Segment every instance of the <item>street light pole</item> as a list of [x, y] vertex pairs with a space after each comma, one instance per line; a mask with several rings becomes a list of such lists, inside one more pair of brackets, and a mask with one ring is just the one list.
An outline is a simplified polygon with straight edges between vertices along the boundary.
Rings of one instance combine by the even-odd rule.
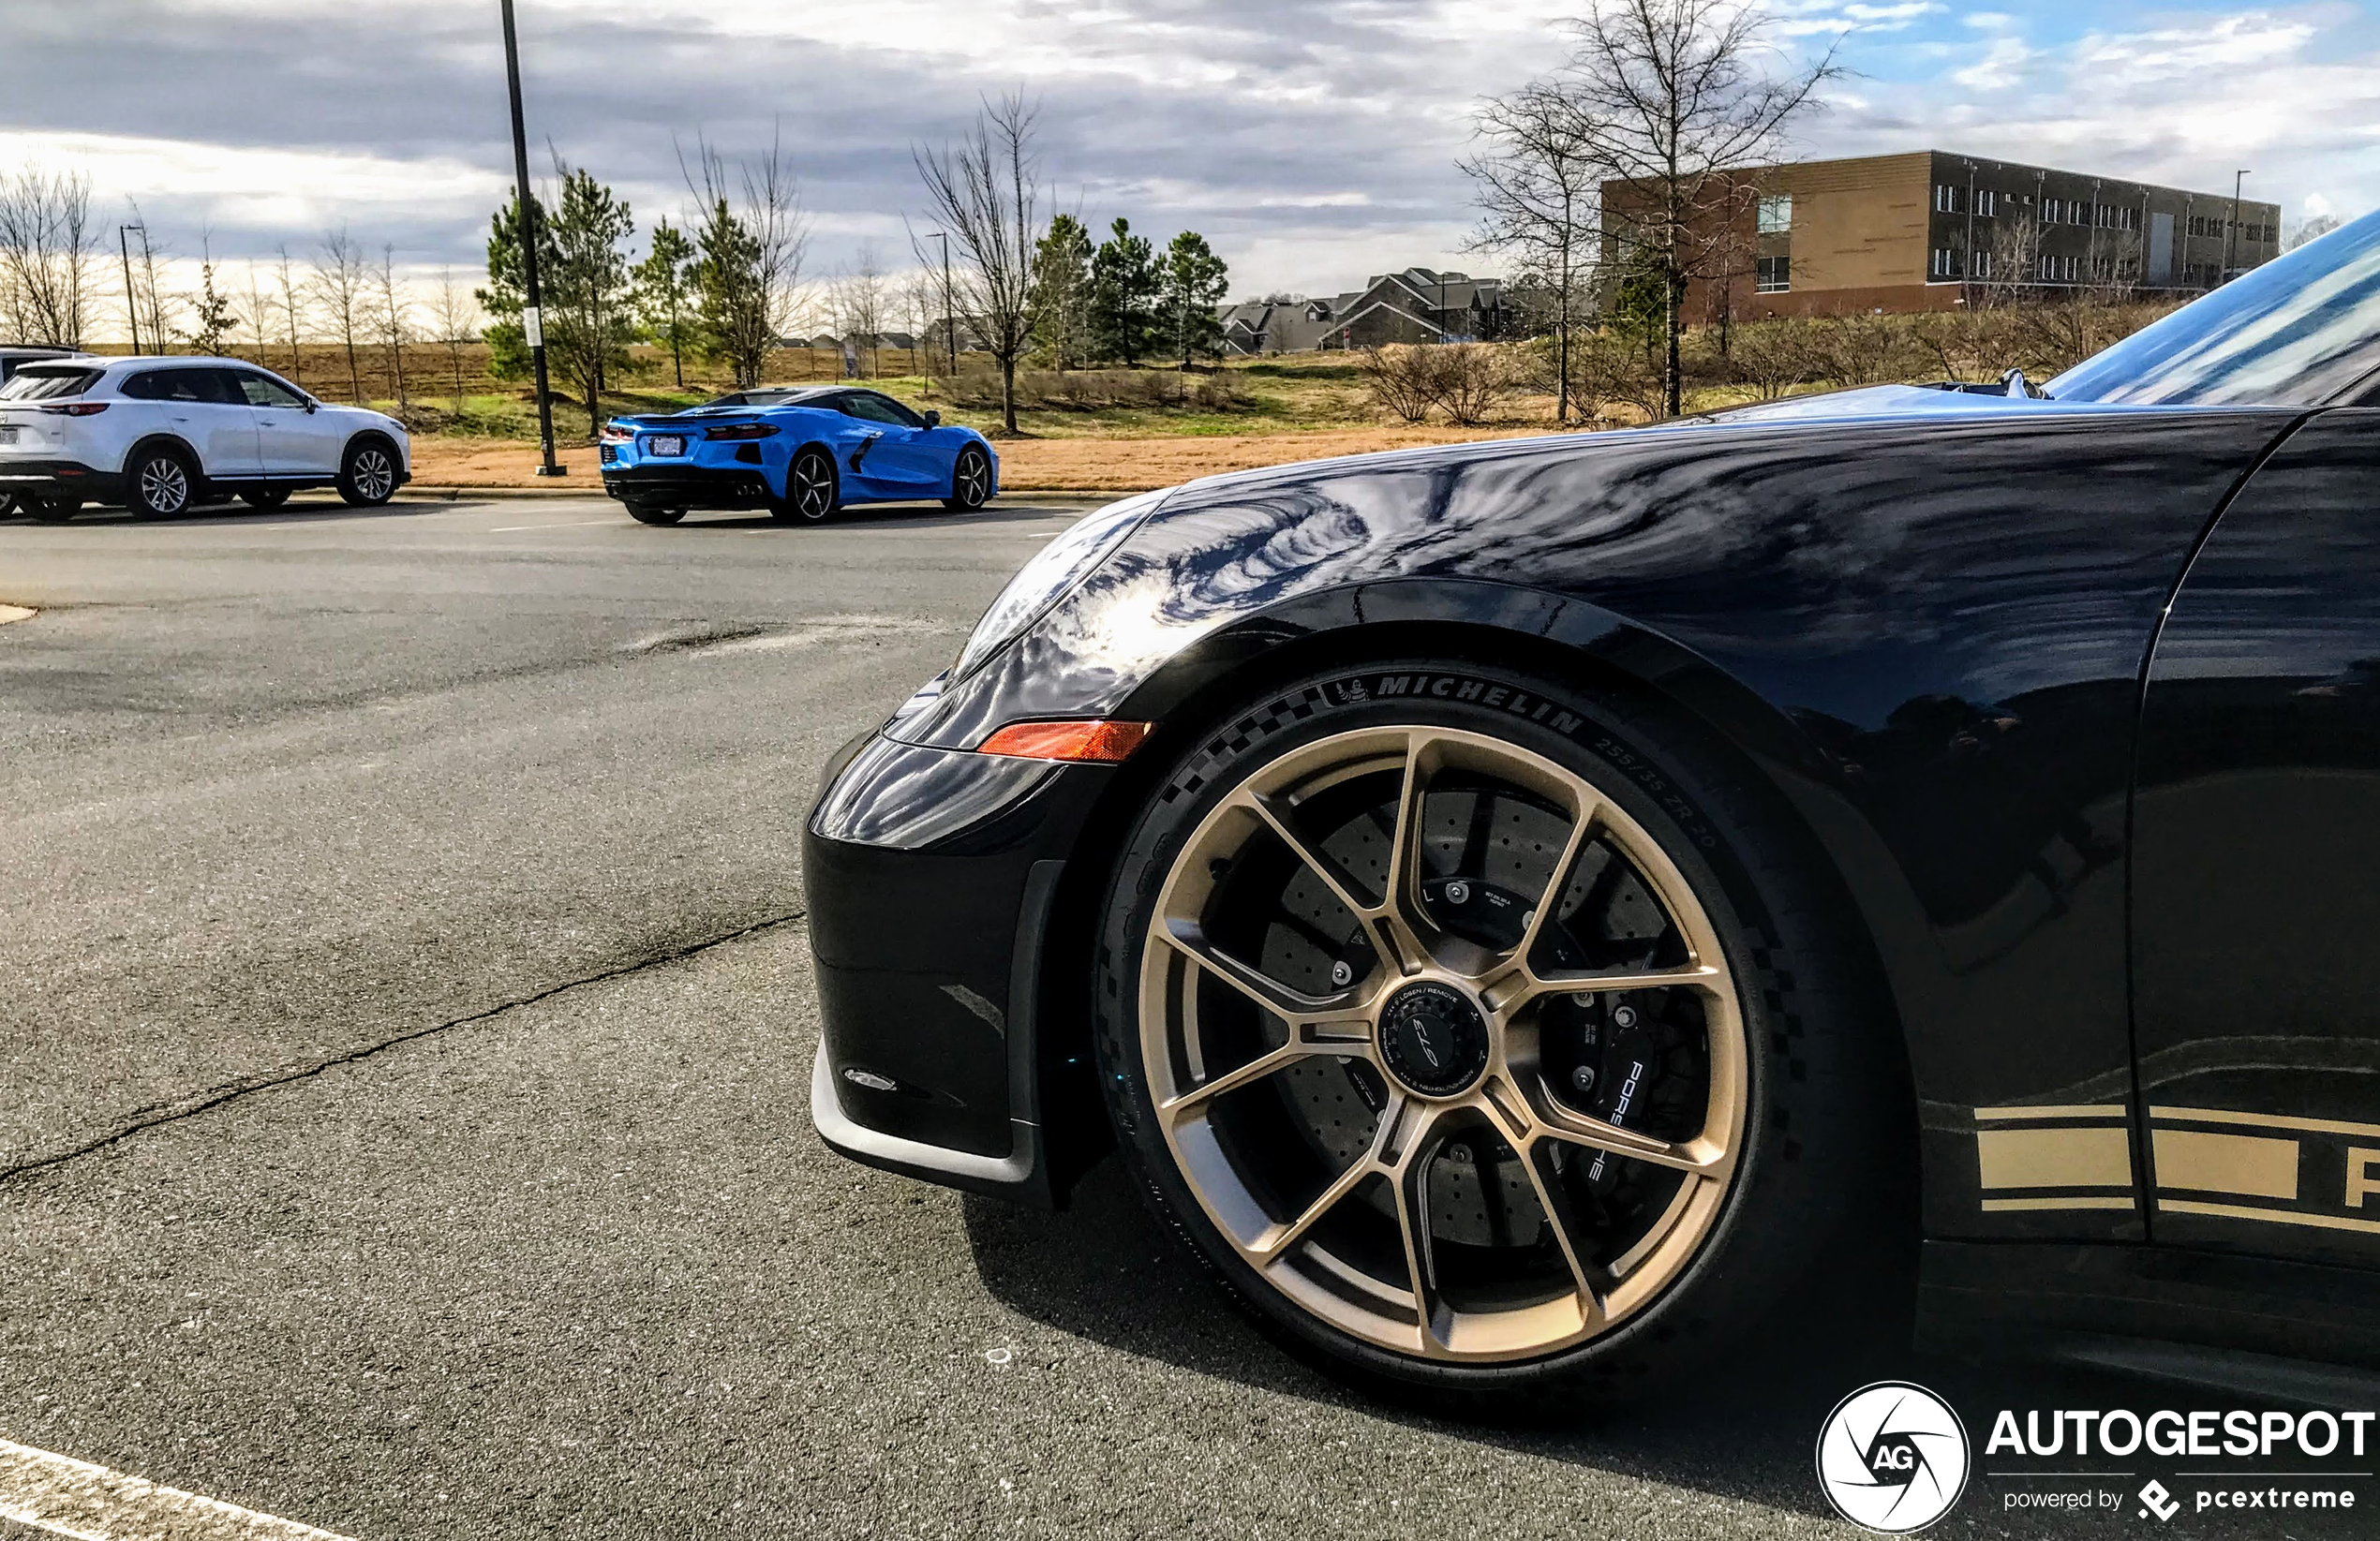
[[131, 352], [135, 357], [141, 354], [137, 295], [128, 256], [128, 231], [133, 229], [142, 229], [145, 246], [145, 228], [138, 225], [119, 225], [120, 250], [126, 291]]
[[525, 304], [522, 315], [526, 341], [530, 349], [539, 418], [542, 461], [534, 475], [558, 478], [567, 469], [558, 463], [548, 388], [548, 366], [542, 328], [542, 302], [538, 264], [539, 230], [530, 185], [513, 0], [500, 0], [516, 176], [517, 223], [525, 270]]
[[2226, 234], [2224, 268], [2223, 281], [2227, 283], [2234, 274], [2235, 251], [2239, 223], [2239, 217], [2241, 187], [2250, 170], [2239, 170], [2235, 175], [2235, 190]]

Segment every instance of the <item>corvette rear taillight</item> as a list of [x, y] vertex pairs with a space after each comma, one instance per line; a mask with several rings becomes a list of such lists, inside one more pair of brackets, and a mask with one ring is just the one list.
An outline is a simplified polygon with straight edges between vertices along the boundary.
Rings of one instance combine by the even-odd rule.
[[776, 426], [764, 423], [738, 423], [710, 427], [705, 436], [711, 440], [755, 440], [776, 436], [779, 431]]
[[92, 416], [106, 411], [109, 404], [105, 402], [69, 402], [58, 404], [39, 406], [38, 410], [50, 414], [79, 417]]
[[605, 423], [599, 433], [599, 442], [606, 444], [624, 444], [632, 442], [634, 435], [632, 429], [617, 423]]

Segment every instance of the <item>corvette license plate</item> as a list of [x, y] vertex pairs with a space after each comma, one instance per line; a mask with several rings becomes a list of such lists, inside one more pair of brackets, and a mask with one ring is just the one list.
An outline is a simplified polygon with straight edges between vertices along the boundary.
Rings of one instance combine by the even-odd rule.
[[685, 438], [680, 436], [656, 436], [647, 440], [648, 452], [658, 456], [678, 456], [685, 452]]

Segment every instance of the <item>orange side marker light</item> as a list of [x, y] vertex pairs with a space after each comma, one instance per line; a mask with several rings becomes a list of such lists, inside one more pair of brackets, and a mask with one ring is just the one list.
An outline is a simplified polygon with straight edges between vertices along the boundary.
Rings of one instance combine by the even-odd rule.
[[1152, 732], [1152, 723], [1105, 719], [1028, 721], [1014, 723], [996, 731], [979, 746], [979, 752], [1013, 757], [1068, 762], [1120, 763], [1131, 755]]

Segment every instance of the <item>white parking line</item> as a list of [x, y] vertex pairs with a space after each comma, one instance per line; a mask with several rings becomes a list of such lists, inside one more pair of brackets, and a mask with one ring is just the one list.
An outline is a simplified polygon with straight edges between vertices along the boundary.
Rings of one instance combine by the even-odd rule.
[[95, 1541], [349, 1541], [332, 1533], [160, 1485], [87, 1462], [0, 1440], [0, 1517], [52, 1534]]
[[615, 524], [617, 520], [608, 519], [571, 522], [556, 522], [518, 526], [499, 526], [489, 529], [485, 533], [503, 533], [553, 528], [580, 527], [590, 526]]

